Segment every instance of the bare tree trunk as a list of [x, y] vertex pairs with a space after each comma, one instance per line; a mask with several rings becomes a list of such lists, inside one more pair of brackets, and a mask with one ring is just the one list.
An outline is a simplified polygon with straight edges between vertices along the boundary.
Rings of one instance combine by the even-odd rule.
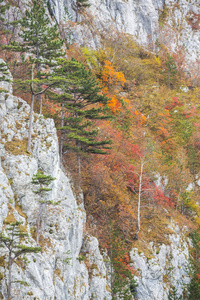
[[112, 247], [112, 243], [111, 241], [111, 246], [110, 257], [111, 261], [110, 265], [111, 269], [111, 291], [112, 299], [114, 296], [113, 288], [114, 284], [114, 277], [113, 262], [113, 254]]
[[140, 172], [139, 179], [139, 186], [138, 201], [138, 218], [137, 231], [135, 237], [136, 241], [138, 238], [138, 233], [139, 235], [141, 221], [140, 220], [141, 203], [141, 199], [142, 185], [143, 172], [144, 164], [144, 160], [142, 157], [141, 160]]
[[[81, 159], [79, 154], [77, 155], [78, 167], [78, 173], [81, 178]], [[78, 147], [79, 147], [79, 146], [78, 145]]]
[[42, 209], [42, 205], [40, 202], [39, 207], [39, 213], [37, 221], [37, 232], [36, 239], [37, 247], [39, 244], [39, 235], [40, 229], [41, 215], [42, 211], [41, 213]]
[[[62, 128], [61, 130], [60, 143], [60, 166], [62, 163], [63, 147], [64, 141], [64, 133], [62, 132]], [[61, 121], [61, 127], [65, 126], [64, 125], [64, 101], [62, 102], [62, 106]]]
[[42, 112], [42, 95], [38, 95], [40, 105], [40, 109], [39, 113], [41, 116]]
[[80, 21], [79, 20], [79, 10], [78, 3], [76, 3], [76, 22]]
[[[40, 70], [40, 66], [38, 62], [39, 58], [39, 46], [37, 42], [36, 47], [36, 57], [37, 61], [36, 66], [37, 74]], [[37, 96], [37, 100], [39, 101], [40, 108], [39, 113], [41, 116], [42, 112], [42, 96], [41, 94]]]
[[29, 122], [29, 126], [28, 139], [27, 152], [31, 152], [31, 142], [32, 128], [33, 116], [34, 100], [34, 94], [32, 94], [31, 97], [31, 104], [30, 113]]
[[170, 89], [171, 84], [170, 81], [170, 71], [168, 69], [168, 88]]
[[[28, 139], [27, 152], [31, 152], [31, 143], [32, 127], [33, 114], [34, 102], [34, 97], [35, 97], [33, 92], [32, 90], [31, 99], [30, 115], [29, 120], [29, 126]], [[33, 64], [32, 66], [32, 83], [30, 84], [33, 84], [33, 76], [34, 78], [33, 69]]]
[[12, 264], [12, 260], [11, 253], [12, 255], [12, 251], [10, 248], [9, 252], [9, 256], [8, 267], [8, 273], [9, 271], [8, 278], [8, 300], [12, 299], [11, 298], [11, 274]]

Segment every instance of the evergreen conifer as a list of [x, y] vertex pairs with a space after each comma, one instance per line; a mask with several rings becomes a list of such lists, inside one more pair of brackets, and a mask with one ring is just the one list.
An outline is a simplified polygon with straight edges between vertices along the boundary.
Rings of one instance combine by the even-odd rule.
[[38, 171], [36, 175], [33, 176], [32, 180], [32, 184], [37, 185], [40, 187], [35, 191], [33, 192], [40, 196], [39, 205], [39, 207], [37, 219], [37, 225], [36, 238], [37, 246], [39, 243], [39, 236], [41, 224], [43, 216], [43, 207], [45, 204], [49, 204], [52, 202], [50, 201], [45, 201], [45, 199], [44, 198], [47, 193], [53, 189], [49, 188], [48, 187], [55, 178], [54, 178], [50, 175], [45, 175]]
[[18, 257], [24, 254], [29, 253], [37, 253], [41, 251], [41, 247], [33, 247], [27, 246], [23, 244], [22, 243], [23, 239], [26, 243], [28, 240], [28, 234], [26, 233], [20, 228], [21, 222], [15, 221], [17, 222], [11, 223], [13, 222], [7, 222], [6, 225], [6, 229], [5, 231], [0, 233], [0, 247], [5, 248], [7, 249], [8, 255], [8, 292], [7, 299], [11, 299], [11, 287], [12, 283], [11, 279], [12, 275], [12, 266]]
[[52, 77], [50, 70], [51, 67], [55, 66], [55, 62], [57, 58], [63, 55], [62, 51], [63, 41], [60, 37], [57, 25], [53, 26], [49, 26], [50, 24], [49, 18], [45, 11], [44, 2], [34, 0], [31, 8], [25, 12], [25, 16], [18, 22], [21, 26], [21, 31], [18, 35], [22, 38], [22, 42], [12, 42], [11, 45], [3, 47], [17, 52], [29, 54], [27, 61], [29, 65], [31, 65], [31, 79], [20, 80], [18, 83], [21, 89], [25, 89], [28, 87], [31, 93], [31, 108], [29, 122], [29, 131], [27, 151], [31, 152], [31, 139], [32, 125], [34, 102], [35, 97], [39, 97], [40, 101], [40, 113], [42, 113], [42, 100], [41, 95], [50, 87], [55, 84], [55, 78]]
[[6, 32], [7, 30], [6, 31], [5, 27], [7, 24], [7, 20], [6, 22], [5, 15], [6, 11], [10, 8], [10, 3], [4, 0], [0, 0], [0, 30], [1, 34]]
[[107, 154], [106, 149], [110, 148], [111, 141], [106, 139], [104, 140], [97, 140], [98, 133], [98, 129], [94, 128], [95, 120], [102, 119], [107, 119], [111, 117], [106, 110], [106, 106], [108, 99], [105, 95], [101, 94], [101, 89], [91, 72], [87, 70], [85, 66], [73, 59], [68, 61], [64, 59], [59, 62], [61, 67], [56, 70], [57, 76], [62, 77], [62, 76], [66, 79], [60, 84], [61, 92], [60, 94], [53, 95], [56, 102], [62, 103], [62, 107], [60, 119], [60, 125], [58, 129], [61, 133], [61, 157], [63, 151], [68, 150], [74, 151], [78, 153], [85, 152], [101, 154]]

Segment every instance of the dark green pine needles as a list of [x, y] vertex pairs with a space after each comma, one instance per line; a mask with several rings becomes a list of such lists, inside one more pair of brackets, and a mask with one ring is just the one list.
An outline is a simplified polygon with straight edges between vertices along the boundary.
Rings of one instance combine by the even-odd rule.
[[111, 141], [107, 139], [102, 140], [98, 139], [98, 134], [99, 130], [95, 127], [95, 120], [108, 119], [111, 117], [107, 112], [106, 105], [108, 100], [107, 96], [101, 94], [101, 89], [94, 76], [92, 76], [91, 72], [86, 69], [84, 65], [74, 59], [68, 60], [62, 59], [64, 60], [59, 60], [60, 67], [56, 70], [57, 76], [64, 79], [60, 84], [60, 94], [51, 94], [51, 96], [56, 102], [60, 102], [62, 106], [61, 114], [59, 115], [60, 125], [58, 129], [61, 133], [61, 150], [63, 151], [69, 149], [78, 152], [86, 152], [104, 154], [108, 153], [105, 150], [110, 148]]

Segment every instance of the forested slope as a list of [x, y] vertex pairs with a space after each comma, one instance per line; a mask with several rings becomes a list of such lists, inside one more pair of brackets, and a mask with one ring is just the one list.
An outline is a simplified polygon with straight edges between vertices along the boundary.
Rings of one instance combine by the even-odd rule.
[[[89, 9], [89, 1], [76, 1], [75, 10], [77, 14], [76, 22], [66, 21], [52, 27], [45, 25], [55, 21], [44, 12], [45, 3], [33, 1], [25, 15], [20, 11], [19, 22], [7, 24], [6, 15], [8, 7], [4, 7], [6, 12], [2, 21], [1, 57], [5, 59], [14, 77], [14, 94], [21, 97], [34, 106], [34, 110], [54, 119], [57, 129], [62, 165], [69, 172], [73, 182], [74, 192], [79, 197], [81, 192], [87, 216], [85, 230], [98, 238], [102, 251], [108, 254], [110, 262], [107, 273], [107, 288], [113, 299], [132, 299], [135, 292], [138, 299], [199, 299], [199, 271], [198, 266], [200, 213], [199, 204], [199, 177], [200, 167], [199, 160], [200, 150], [199, 79], [198, 68], [188, 69], [188, 59], [181, 47], [172, 53], [161, 39], [156, 41], [152, 50], [152, 45], [145, 49], [137, 44], [132, 36], [112, 28], [104, 34], [98, 34], [98, 48], [88, 48], [87, 39], [78, 44], [72, 38], [75, 29], [85, 28], [82, 15]], [[34, 141], [40, 133], [33, 132], [35, 117], [30, 117], [27, 137], [31, 148], [22, 148], [29, 155], [34, 152]], [[2, 74], [1, 81], [5, 81], [6, 68], [3, 63], [0, 65]], [[87, 259], [85, 253], [79, 258], [87, 268]], [[91, 26], [91, 32], [95, 38], [96, 28]], [[12, 141], [8, 141], [6, 151], [12, 146]], [[2, 93], [7, 102], [6, 92], [2, 89]], [[95, 290], [96, 299], [101, 299]], [[84, 18], [86, 23], [88, 15], [85, 13]], [[46, 148], [51, 147], [46, 140]], [[11, 7], [16, 12], [19, 8]]]

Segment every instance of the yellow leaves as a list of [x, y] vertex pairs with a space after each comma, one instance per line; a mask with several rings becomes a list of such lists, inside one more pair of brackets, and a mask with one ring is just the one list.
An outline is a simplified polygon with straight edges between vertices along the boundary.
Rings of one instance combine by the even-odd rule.
[[96, 58], [97, 53], [96, 51], [86, 47], [83, 47], [82, 50], [83, 53], [86, 58], [87, 62], [92, 66], [96, 68], [98, 67], [98, 63], [97, 56]]
[[122, 98], [125, 103], [130, 104], [130, 100], [125, 98]]
[[200, 217], [197, 217], [196, 220], [197, 225], [200, 227]]
[[160, 57], [155, 56], [154, 58], [154, 62], [156, 66], [161, 67], [161, 62], [162, 64]]

